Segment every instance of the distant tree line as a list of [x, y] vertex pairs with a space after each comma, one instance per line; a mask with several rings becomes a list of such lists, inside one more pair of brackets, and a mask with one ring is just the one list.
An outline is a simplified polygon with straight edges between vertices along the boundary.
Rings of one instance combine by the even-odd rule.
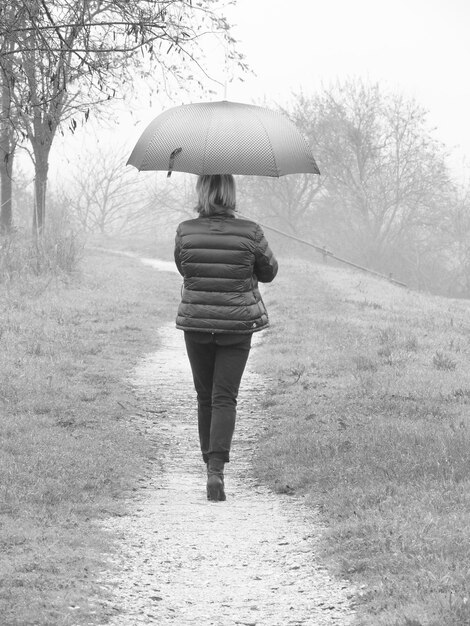
[[[46, 223], [47, 207], [67, 213], [67, 223], [85, 232], [128, 232], [146, 227], [171, 230], [173, 222], [191, 211], [192, 197], [185, 185], [141, 184], [143, 179], [124, 165], [127, 155], [118, 150], [81, 159], [69, 184], [46, 197], [51, 149], [58, 133], [72, 132], [94, 112], [97, 118], [105, 115], [110, 100], [126, 92], [136, 79], [162, 90], [170, 78], [180, 85], [197, 82], [195, 69], [204, 77], [203, 54], [197, 43], [204, 32], [220, 33], [232, 61], [242, 69], [246, 68], [219, 8], [219, 0], [194, 3], [187, 0], [12, 0], [0, 6], [0, 232], [8, 235], [14, 223], [30, 219], [35, 233], [41, 233]], [[304, 237], [352, 261], [394, 276], [412, 286], [456, 296], [470, 297], [470, 189], [453, 179], [448, 167], [445, 146], [438, 142], [428, 123], [427, 113], [418, 103], [399, 94], [386, 92], [379, 86], [354, 79], [325, 88], [314, 94], [296, 94], [291, 105], [279, 108], [292, 119], [310, 142], [322, 176], [298, 175], [275, 179], [239, 177], [239, 204], [245, 213], [287, 232]], [[25, 188], [19, 172], [14, 176], [15, 156], [19, 147], [27, 149], [34, 164], [34, 193]]]
[[[293, 175], [275, 179], [260, 177], [237, 177], [238, 203], [241, 212], [283, 231], [325, 247], [336, 255], [393, 277], [413, 287], [452, 296], [470, 297], [470, 190], [462, 183], [454, 181], [448, 169], [446, 147], [436, 140], [427, 120], [427, 112], [417, 103], [399, 94], [384, 92], [378, 85], [352, 80], [312, 95], [298, 94], [289, 108], [282, 109], [302, 131], [312, 146], [322, 175]], [[54, 199], [69, 215], [68, 222], [86, 232], [117, 233], [141, 232], [146, 229], [155, 236], [172, 238], [177, 221], [192, 215], [194, 200], [194, 177], [175, 176], [169, 181], [152, 173], [139, 173], [125, 165], [128, 154], [114, 146], [107, 152], [100, 149], [99, 160], [92, 154], [84, 154], [71, 172], [71, 181]], [[285, 251], [299, 252], [299, 244], [278, 236], [276, 243]], [[317, 255], [309, 247], [306, 254]]]
[[427, 120], [427, 112], [418, 104], [400, 94], [386, 93], [376, 84], [366, 84], [360, 80], [351, 80], [325, 89], [313, 95], [298, 94], [290, 108], [284, 110], [309, 139], [322, 176], [298, 175], [279, 180], [246, 178], [239, 184], [242, 203], [247, 213], [274, 226], [323, 246], [342, 257], [395, 277], [411, 286], [451, 295], [470, 297], [470, 193], [466, 186], [453, 180], [448, 168], [445, 146], [436, 140]]

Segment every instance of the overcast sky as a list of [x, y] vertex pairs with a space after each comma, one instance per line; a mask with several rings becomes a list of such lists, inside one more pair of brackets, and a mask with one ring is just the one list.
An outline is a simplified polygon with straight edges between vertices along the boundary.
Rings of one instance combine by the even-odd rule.
[[[395, 0], [391, 2], [380, 0], [238, 0], [236, 6], [226, 10], [234, 26], [234, 35], [240, 42], [240, 48], [256, 75], [228, 85], [226, 99], [247, 102], [263, 100], [285, 102], [293, 91], [311, 92], [338, 79], [359, 76], [414, 98], [430, 112], [430, 122], [437, 127], [437, 136], [450, 147], [455, 147], [458, 161], [466, 156], [470, 163], [470, 2], [466, 0]], [[224, 91], [220, 86], [217, 99], [223, 99]], [[223, 54], [213, 47], [214, 58]], [[221, 70], [219, 76], [223, 83], [223, 74]]]

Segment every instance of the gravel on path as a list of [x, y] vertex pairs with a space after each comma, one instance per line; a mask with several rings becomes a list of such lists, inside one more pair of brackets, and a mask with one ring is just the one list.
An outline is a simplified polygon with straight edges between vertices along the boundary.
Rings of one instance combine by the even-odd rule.
[[304, 505], [301, 497], [275, 494], [257, 482], [251, 470], [251, 461], [269, 417], [260, 409], [266, 383], [247, 367], [240, 391], [237, 421], [230, 464], [226, 465], [226, 502], [208, 502], [205, 489], [205, 467], [198, 449], [196, 401], [182, 333], [170, 325], [160, 329], [161, 346], [158, 352], [144, 358], [131, 376], [141, 410], [135, 418], [148, 437], [154, 440], [159, 456], [129, 506], [130, 514], [105, 520], [104, 527], [116, 536], [118, 549], [110, 560], [108, 572], [100, 583], [113, 594], [106, 608], [110, 626], [157, 625], [190, 626], [227, 626], [238, 625], [269, 626], [310, 625], [314, 626], [349, 625], [353, 623], [354, 611], [351, 605], [354, 591], [346, 582], [332, 578], [315, 556], [323, 528], [314, 509]]

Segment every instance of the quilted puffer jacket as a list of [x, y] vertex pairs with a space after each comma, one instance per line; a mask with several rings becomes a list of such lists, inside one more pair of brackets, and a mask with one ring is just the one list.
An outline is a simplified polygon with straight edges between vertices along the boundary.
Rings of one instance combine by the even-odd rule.
[[183, 278], [182, 299], [177, 312], [176, 327], [186, 331], [201, 331], [217, 333], [252, 333], [268, 326], [268, 316], [258, 288], [258, 282], [271, 282], [277, 274], [278, 265], [260, 226], [254, 222], [225, 215], [216, 215], [208, 217], [200, 217], [182, 222], [177, 229], [174, 254], [177, 267]]

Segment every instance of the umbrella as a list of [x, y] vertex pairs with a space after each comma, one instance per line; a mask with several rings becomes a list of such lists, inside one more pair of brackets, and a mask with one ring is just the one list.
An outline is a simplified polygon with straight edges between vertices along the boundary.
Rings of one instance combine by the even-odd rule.
[[126, 163], [134, 166], [139, 170], [165, 170], [170, 175], [172, 170], [197, 174], [245, 174], [277, 177], [294, 173], [320, 173], [309, 146], [295, 125], [281, 113], [254, 105], [226, 101], [189, 104], [175, 107], [165, 111], [154, 119], [143, 132]]

